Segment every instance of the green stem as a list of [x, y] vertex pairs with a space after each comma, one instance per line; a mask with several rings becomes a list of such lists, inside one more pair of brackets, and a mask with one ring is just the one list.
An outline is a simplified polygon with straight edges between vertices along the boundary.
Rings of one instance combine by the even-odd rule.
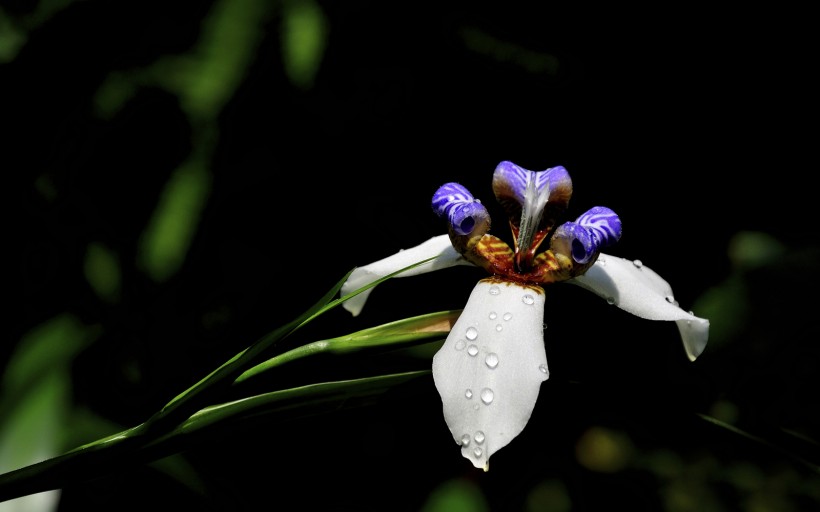
[[253, 361], [279, 341], [292, 333], [316, 317], [333, 307], [327, 307], [351, 273], [348, 273], [326, 294], [312, 307], [294, 320], [270, 333], [220, 366], [204, 378], [177, 396], [146, 421], [145, 428], [151, 432], [160, 435], [207, 404], [210, 397], [230, 386], [233, 382]]
[[0, 502], [27, 495], [59, 488], [88, 479], [110, 469], [113, 461], [124, 454], [133, 452], [141, 446], [139, 433], [142, 429], [143, 424], [133, 428], [77, 448], [62, 455], [0, 475]]
[[213, 396], [229, 387], [258, 357], [276, 344], [316, 318], [343, 303], [347, 300], [399, 274], [435, 259], [432, 257], [408, 266], [374, 281], [343, 297], [331, 300], [339, 291], [354, 270], [349, 272], [330, 289], [320, 300], [304, 313], [286, 325], [275, 330], [235, 356], [172, 400], [145, 422], [144, 428], [147, 434], [158, 436], [167, 431], [201, 408], [205, 407]]
[[343, 408], [349, 409], [369, 405], [389, 388], [402, 384], [418, 377], [431, 375], [431, 370], [416, 371], [339, 381], [312, 384], [290, 389], [266, 393], [206, 408], [193, 415], [169, 433], [146, 446], [145, 448], [159, 453], [154, 458], [162, 457], [179, 451], [178, 444], [187, 445], [196, 440], [208, 435], [214, 436], [216, 428], [228, 428], [237, 422], [285, 414], [292, 419], [294, 412], [303, 415], [337, 411]]
[[105, 475], [134, 463], [149, 463], [178, 452], [209, 435], [213, 436], [218, 427], [226, 427], [238, 421], [246, 421], [265, 416], [302, 414], [333, 411], [366, 405], [389, 388], [429, 374], [430, 370], [424, 370], [341, 381], [321, 383], [267, 393], [205, 408], [197, 412], [169, 432], [148, 441], [139, 433], [142, 425], [99, 440], [57, 457], [0, 475], [0, 502], [40, 492], [61, 488]]
[[[181, 439], [189, 438], [192, 433], [206, 431], [227, 420], [257, 416], [271, 407], [277, 410], [297, 410], [311, 404], [349, 398], [353, 396], [367, 396], [401, 381], [428, 372], [415, 372], [332, 383], [317, 384], [259, 395], [219, 405], [208, 406], [219, 393], [239, 381], [292, 360], [321, 352], [315, 350], [316, 344], [305, 345], [314, 348], [291, 351], [291, 356], [269, 361], [248, 370], [255, 360], [274, 345], [314, 319], [360, 293], [404, 271], [427, 262], [430, 258], [379, 279], [344, 297], [332, 300], [349, 276], [345, 276], [311, 308], [294, 320], [270, 333], [220, 366], [201, 380], [174, 398], [144, 423], [118, 433], [76, 448], [62, 455], [0, 475], [0, 502], [89, 480], [135, 462], [150, 462], [169, 455], [171, 447]], [[445, 329], [423, 330], [440, 322], [437, 315], [450, 318], [458, 312], [446, 312], [429, 315], [436, 321], [421, 317], [362, 331], [356, 335], [329, 340], [324, 346], [339, 352], [387, 344], [419, 343], [441, 335], [441, 330], [448, 330], [453, 320], [443, 320], [450, 325]]]

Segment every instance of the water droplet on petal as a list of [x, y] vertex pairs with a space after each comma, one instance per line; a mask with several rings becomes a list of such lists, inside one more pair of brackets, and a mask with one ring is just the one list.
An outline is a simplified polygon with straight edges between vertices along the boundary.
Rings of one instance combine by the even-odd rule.
[[489, 368], [494, 369], [498, 366], [499, 360], [498, 355], [495, 353], [490, 353], [486, 356], [485, 361], [486, 364]]
[[495, 296], [500, 294], [500, 288], [497, 286], [491, 286], [489, 290], [489, 292], [490, 294]]
[[489, 319], [493, 320], [497, 318], [497, 313], [493, 311], [489, 313]]
[[665, 300], [670, 303], [673, 303], [674, 301], [674, 300], [673, 296], [669, 295], [667, 295], [666, 297], [665, 295]]
[[471, 389], [467, 389], [465, 392], [465, 396], [467, 399], [471, 399], [473, 397], [473, 393]]
[[467, 349], [467, 353], [471, 356], [475, 356], [478, 354], [479, 350], [477, 346], [473, 344], [471, 344]]
[[495, 329], [497, 332], [501, 332], [503, 330], [503, 326], [501, 324], [497, 324], [495, 328]]
[[468, 340], [475, 340], [478, 336], [478, 332], [476, 328], [474, 327], [468, 327], [466, 331], [465, 335]]
[[473, 453], [476, 458], [480, 458], [481, 457], [483, 453], [482, 449], [477, 447], [478, 448], [475, 448]]
[[607, 299], [606, 300], [609, 305], [613, 305], [616, 304], [616, 299], [613, 297], [607, 297]]
[[535, 300], [533, 296], [529, 294], [527, 294], [522, 297], [523, 304], [531, 305], [534, 304]]
[[485, 435], [482, 430], [481, 432], [480, 430], [475, 432], [474, 437], [475, 440], [477, 444], [481, 444], [485, 441]]
[[464, 446], [469, 446], [469, 445], [471, 441], [469, 434], [464, 434], [461, 438], [461, 445]]
[[508, 312], [505, 312], [503, 316], [503, 320], [507, 321], [511, 320], [512, 316], [513, 316], [512, 313]]
[[494, 396], [494, 392], [489, 388], [484, 388], [481, 392], [481, 394], [480, 394], [482, 402], [488, 405], [493, 402]]
[[643, 265], [641, 260], [637, 259], [633, 261], [633, 265], [637, 268], [641, 269]]
[[456, 350], [463, 350], [466, 346], [466, 341], [462, 339], [459, 339], [455, 344], [454, 346]]
[[543, 373], [548, 375], [549, 374], [548, 369], [546, 364], [542, 364], [538, 366], [538, 369]]

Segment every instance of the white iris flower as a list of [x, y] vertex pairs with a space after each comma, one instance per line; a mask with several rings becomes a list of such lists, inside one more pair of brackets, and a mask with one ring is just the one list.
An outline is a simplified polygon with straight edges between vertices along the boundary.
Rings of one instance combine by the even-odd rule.
[[[355, 270], [341, 289], [342, 297], [382, 277], [429, 258], [436, 258], [398, 275], [404, 277], [464, 264], [482, 267], [491, 274], [477, 283], [445, 342], [434, 358], [432, 367], [435, 384], [441, 396], [445, 420], [464, 457], [478, 468], [488, 469], [490, 456], [506, 445], [522, 431], [531, 416], [542, 382], [550, 377], [543, 340], [544, 285], [563, 281], [576, 284], [598, 295], [627, 312], [649, 320], [676, 321], [688, 358], [693, 361], [705, 350], [710, 322], [678, 307], [668, 282], [638, 260], [633, 261], [600, 253], [601, 249], [620, 239], [622, 222], [610, 208], [594, 207], [573, 222], [567, 222], [554, 229], [557, 218], [566, 210], [573, 188], [568, 172], [560, 166], [535, 173], [505, 161], [498, 164], [493, 177], [493, 193], [508, 215], [515, 249], [488, 233], [491, 219], [485, 207], [458, 183], [444, 184], [433, 196], [432, 205], [436, 213], [448, 220], [449, 234], [435, 237], [424, 243]], [[358, 316], [372, 288], [344, 302], [344, 308]], [[551, 233], [548, 250], [537, 252], [541, 244]]]

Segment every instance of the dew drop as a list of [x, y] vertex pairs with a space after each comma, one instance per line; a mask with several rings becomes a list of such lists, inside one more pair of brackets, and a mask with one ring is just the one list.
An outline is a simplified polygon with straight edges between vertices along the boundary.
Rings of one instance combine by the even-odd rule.
[[483, 452], [481, 448], [476, 447], [473, 452], [475, 457], [478, 458], [479, 458], [482, 456]]
[[637, 259], [633, 261], [633, 265], [637, 268], [642, 268], [643, 264], [641, 260]]
[[489, 290], [489, 292], [490, 294], [495, 296], [500, 294], [500, 288], [497, 286], [491, 286]]
[[481, 431], [476, 431], [474, 435], [474, 438], [477, 444], [481, 444], [484, 442], [485, 438], [485, 434]]
[[489, 319], [494, 320], [497, 318], [497, 313], [493, 311], [489, 313]]
[[468, 327], [466, 331], [465, 335], [468, 340], [475, 340], [478, 336], [478, 332], [476, 328], [474, 327]]
[[481, 392], [481, 394], [480, 394], [482, 402], [488, 405], [493, 402], [494, 396], [494, 392], [489, 388], [484, 388]]
[[607, 297], [607, 302], [609, 305], [613, 305], [616, 304], [616, 299], [613, 297]]
[[490, 353], [486, 356], [485, 361], [486, 364], [489, 368], [494, 369], [498, 366], [499, 360], [498, 355], [495, 353]]
[[501, 332], [503, 330], [503, 326], [501, 324], [497, 324], [495, 328], [495, 329], [497, 332]]
[[531, 305], [534, 304], [535, 300], [533, 296], [529, 294], [527, 294], [522, 297], [523, 304]]
[[479, 350], [477, 346], [473, 344], [471, 344], [467, 349], [467, 353], [471, 356], [475, 356], [478, 354]]
[[548, 369], [546, 365], [544, 364], [542, 364], [538, 366], [538, 369], [543, 373], [548, 375]]
[[466, 341], [462, 339], [459, 339], [455, 344], [454, 346], [456, 350], [463, 350], [466, 346]]
[[467, 399], [471, 399], [473, 395], [473, 394], [472, 390], [468, 388], [465, 392], [465, 396]]
[[471, 441], [469, 434], [464, 434], [461, 438], [461, 445], [466, 447], [467, 445], [468, 447]]
[[511, 320], [512, 316], [513, 316], [512, 313], [508, 312], [505, 312], [503, 316], [503, 320], [507, 321]]

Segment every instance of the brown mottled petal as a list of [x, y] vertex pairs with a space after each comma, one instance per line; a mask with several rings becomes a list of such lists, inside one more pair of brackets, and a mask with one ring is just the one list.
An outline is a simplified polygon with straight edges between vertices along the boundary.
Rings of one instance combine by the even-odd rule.
[[486, 234], [475, 245], [470, 252], [465, 252], [463, 257], [474, 264], [483, 268], [493, 275], [499, 275], [508, 276], [514, 274], [514, 258], [513, 251], [506, 242], [492, 235]]

